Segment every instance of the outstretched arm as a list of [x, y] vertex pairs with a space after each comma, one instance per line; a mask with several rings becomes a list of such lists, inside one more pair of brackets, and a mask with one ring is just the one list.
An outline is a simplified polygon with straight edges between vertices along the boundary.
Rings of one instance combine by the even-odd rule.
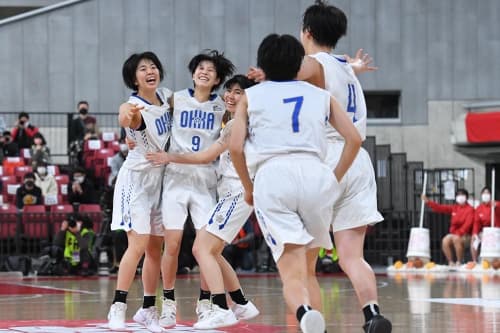
[[142, 122], [142, 117], [140, 111], [145, 107], [137, 105], [128, 103], [123, 103], [119, 109], [119, 123], [121, 127], [127, 127], [133, 129], [139, 128]]
[[367, 53], [363, 53], [363, 49], [358, 49], [354, 58], [351, 58], [349, 55], [345, 54], [344, 56], [349, 64], [350, 64], [352, 68], [356, 75], [358, 75], [367, 72], [378, 70], [378, 67], [374, 66], [371, 65], [373, 61], [373, 58]]
[[249, 205], [253, 205], [253, 183], [251, 179], [247, 168], [246, 159], [244, 152], [244, 146], [247, 133], [247, 128], [248, 116], [247, 109], [248, 105], [246, 96], [243, 95], [238, 103], [235, 115], [233, 127], [232, 131], [233, 131], [229, 145], [232, 161], [236, 171], [238, 174], [245, 190], [245, 200]]

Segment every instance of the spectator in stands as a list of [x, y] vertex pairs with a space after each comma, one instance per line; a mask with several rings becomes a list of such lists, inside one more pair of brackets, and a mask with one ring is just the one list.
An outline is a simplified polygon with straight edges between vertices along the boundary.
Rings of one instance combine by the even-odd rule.
[[227, 244], [223, 250], [222, 254], [235, 270], [239, 268], [246, 271], [253, 270], [254, 266], [254, 232], [252, 222], [249, 218], [241, 229], [236, 237], [231, 244]]
[[457, 266], [463, 263], [465, 247], [470, 243], [470, 239], [474, 217], [474, 208], [467, 202], [468, 198], [468, 191], [464, 189], [458, 189], [456, 193], [456, 204], [448, 205], [439, 204], [430, 200], [422, 193], [422, 199], [434, 212], [451, 214], [451, 220], [449, 232], [442, 240], [442, 249], [449, 266]]
[[[475, 210], [474, 217], [474, 221], [470, 249], [471, 247], [471, 254], [473, 262], [477, 262], [482, 235], [482, 229], [485, 227], [491, 227], [491, 210], [492, 200], [491, 191], [489, 187], [484, 187], [481, 192], [481, 203]], [[500, 227], [500, 201], [495, 201], [494, 225], [496, 228]]]
[[111, 158], [110, 165], [111, 172], [108, 185], [112, 187], [114, 183], [120, 169], [128, 154], [128, 145], [125, 143], [120, 143], [119, 148], [120, 146], [120, 149], [118, 153], [117, 153]]
[[58, 196], [58, 188], [57, 183], [53, 175], [48, 174], [47, 166], [45, 162], [40, 162], [37, 166], [35, 170], [35, 185], [40, 188], [44, 197], [48, 195], [53, 196]]
[[71, 215], [61, 223], [61, 227], [54, 240], [54, 245], [63, 250], [66, 271], [70, 274], [75, 274], [90, 275], [95, 273], [96, 265], [93, 255], [93, 248], [95, 241], [95, 235], [92, 222], [88, 216], [78, 216], [74, 217]]
[[37, 166], [41, 164], [47, 164], [51, 162], [50, 151], [46, 144], [46, 141], [42, 134], [36, 133], [33, 138], [33, 144], [31, 148], [30, 153], [33, 167], [35, 170]]
[[29, 148], [33, 145], [33, 141], [34, 137], [40, 130], [29, 122], [29, 114], [25, 112], [21, 112], [18, 117], [18, 121], [16, 122], [15, 126], [11, 132], [13, 141], [17, 143], [20, 149]]
[[12, 137], [10, 131], [4, 131], [2, 136], [0, 138], [0, 151], [1, 149], [0, 155], [3, 155], [4, 159], [6, 157], [14, 157], [19, 156], [19, 147], [17, 143], [12, 141]]
[[95, 187], [93, 182], [87, 176], [86, 170], [81, 167], [77, 167], [74, 171], [71, 186], [68, 187], [68, 191], [69, 203], [73, 204], [77, 203], [84, 204], [98, 203], [98, 197], [95, 191]]
[[96, 119], [88, 114], [89, 109], [89, 105], [87, 101], [82, 100], [78, 102], [77, 107], [78, 116], [73, 119], [70, 125], [70, 129], [69, 134], [70, 142], [79, 141], [83, 141], [86, 131], [86, 123], [96, 123]]
[[17, 189], [16, 194], [16, 205], [18, 209], [23, 209], [25, 205], [38, 205], [42, 204], [42, 192], [40, 188], [35, 185], [35, 177], [33, 173], [30, 172], [25, 174], [23, 184]]

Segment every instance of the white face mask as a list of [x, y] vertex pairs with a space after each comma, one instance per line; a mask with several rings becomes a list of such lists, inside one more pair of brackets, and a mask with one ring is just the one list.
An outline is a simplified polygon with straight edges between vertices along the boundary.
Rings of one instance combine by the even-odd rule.
[[45, 176], [47, 174], [47, 170], [46, 167], [39, 167], [38, 166], [37, 171], [40, 176]]
[[78, 177], [74, 177], [74, 179], [77, 183], [81, 183], [80, 184], [84, 182], [85, 176], [76, 176]]
[[482, 202], [487, 203], [489, 203], [491, 200], [491, 194], [487, 193], [483, 193], [481, 196], [481, 198]]
[[457, 203], [460, 204], [464, 204], [466, 201], [467, 200], [465, 195], [457, 195], [456, 200]]

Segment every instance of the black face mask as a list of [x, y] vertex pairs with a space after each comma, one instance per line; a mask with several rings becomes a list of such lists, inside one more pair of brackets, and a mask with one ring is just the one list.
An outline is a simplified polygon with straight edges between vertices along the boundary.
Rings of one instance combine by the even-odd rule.
[[27, 180], [25, 183], [26, 187], [31, 188], [34, 186], [34, 181], [32, 180]]
[[84, 108], [83, 108], [79, 110], [79, 113], [82, 115], [87, 115], [88, 113], [88, 109]]
[[19, 123], [22, 127], [25, 123], [25, 121], [24, 120], [20, 120]]

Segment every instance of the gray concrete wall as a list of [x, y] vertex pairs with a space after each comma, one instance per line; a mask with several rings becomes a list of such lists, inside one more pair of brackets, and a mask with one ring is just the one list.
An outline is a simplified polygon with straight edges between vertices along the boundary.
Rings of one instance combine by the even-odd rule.
[[[128, 94], [121, 82], [120, 71], [124, 59], [131, 53], [151, 49], [159, 55], [167, 70], [166, 85], [178, 90], [190, 84], [186, 65], [190, 57], [204, 48], [215, 48], [225, 51], [243, 73], [255, 60], [256, 50], [261, 39], [270, 32], [289, 33], [298, 36], [301, 14], [313, 0], [87, 0], [24, 19], [0, 25], [0, 41], [3, 47], [0, 51], [0, 85], [4, 98], [0, 99], [0, 111], [21, 111], [35, 112], [72, 110], [76, 101], [83, 98], [90, 100], [94, 112], [111, 112]], [[499, 0], [380, 0], [376, 1], [356, 0], [341, 0], [334, 3], [347, 12], [350, 22], [348, 34], [338, 45], [339, 52], [353, 53], [356, 49], [362, 47], [374, 56], [380, 71], [363, 77], [362, 82], [366, 90], [402, 90], [401, 121], [405, 126], [428, 123], [426, 109], [428, 100], [481, 99], [498, 98], [499, 93], [495, 83], [500, 80], [500, 39]]]

